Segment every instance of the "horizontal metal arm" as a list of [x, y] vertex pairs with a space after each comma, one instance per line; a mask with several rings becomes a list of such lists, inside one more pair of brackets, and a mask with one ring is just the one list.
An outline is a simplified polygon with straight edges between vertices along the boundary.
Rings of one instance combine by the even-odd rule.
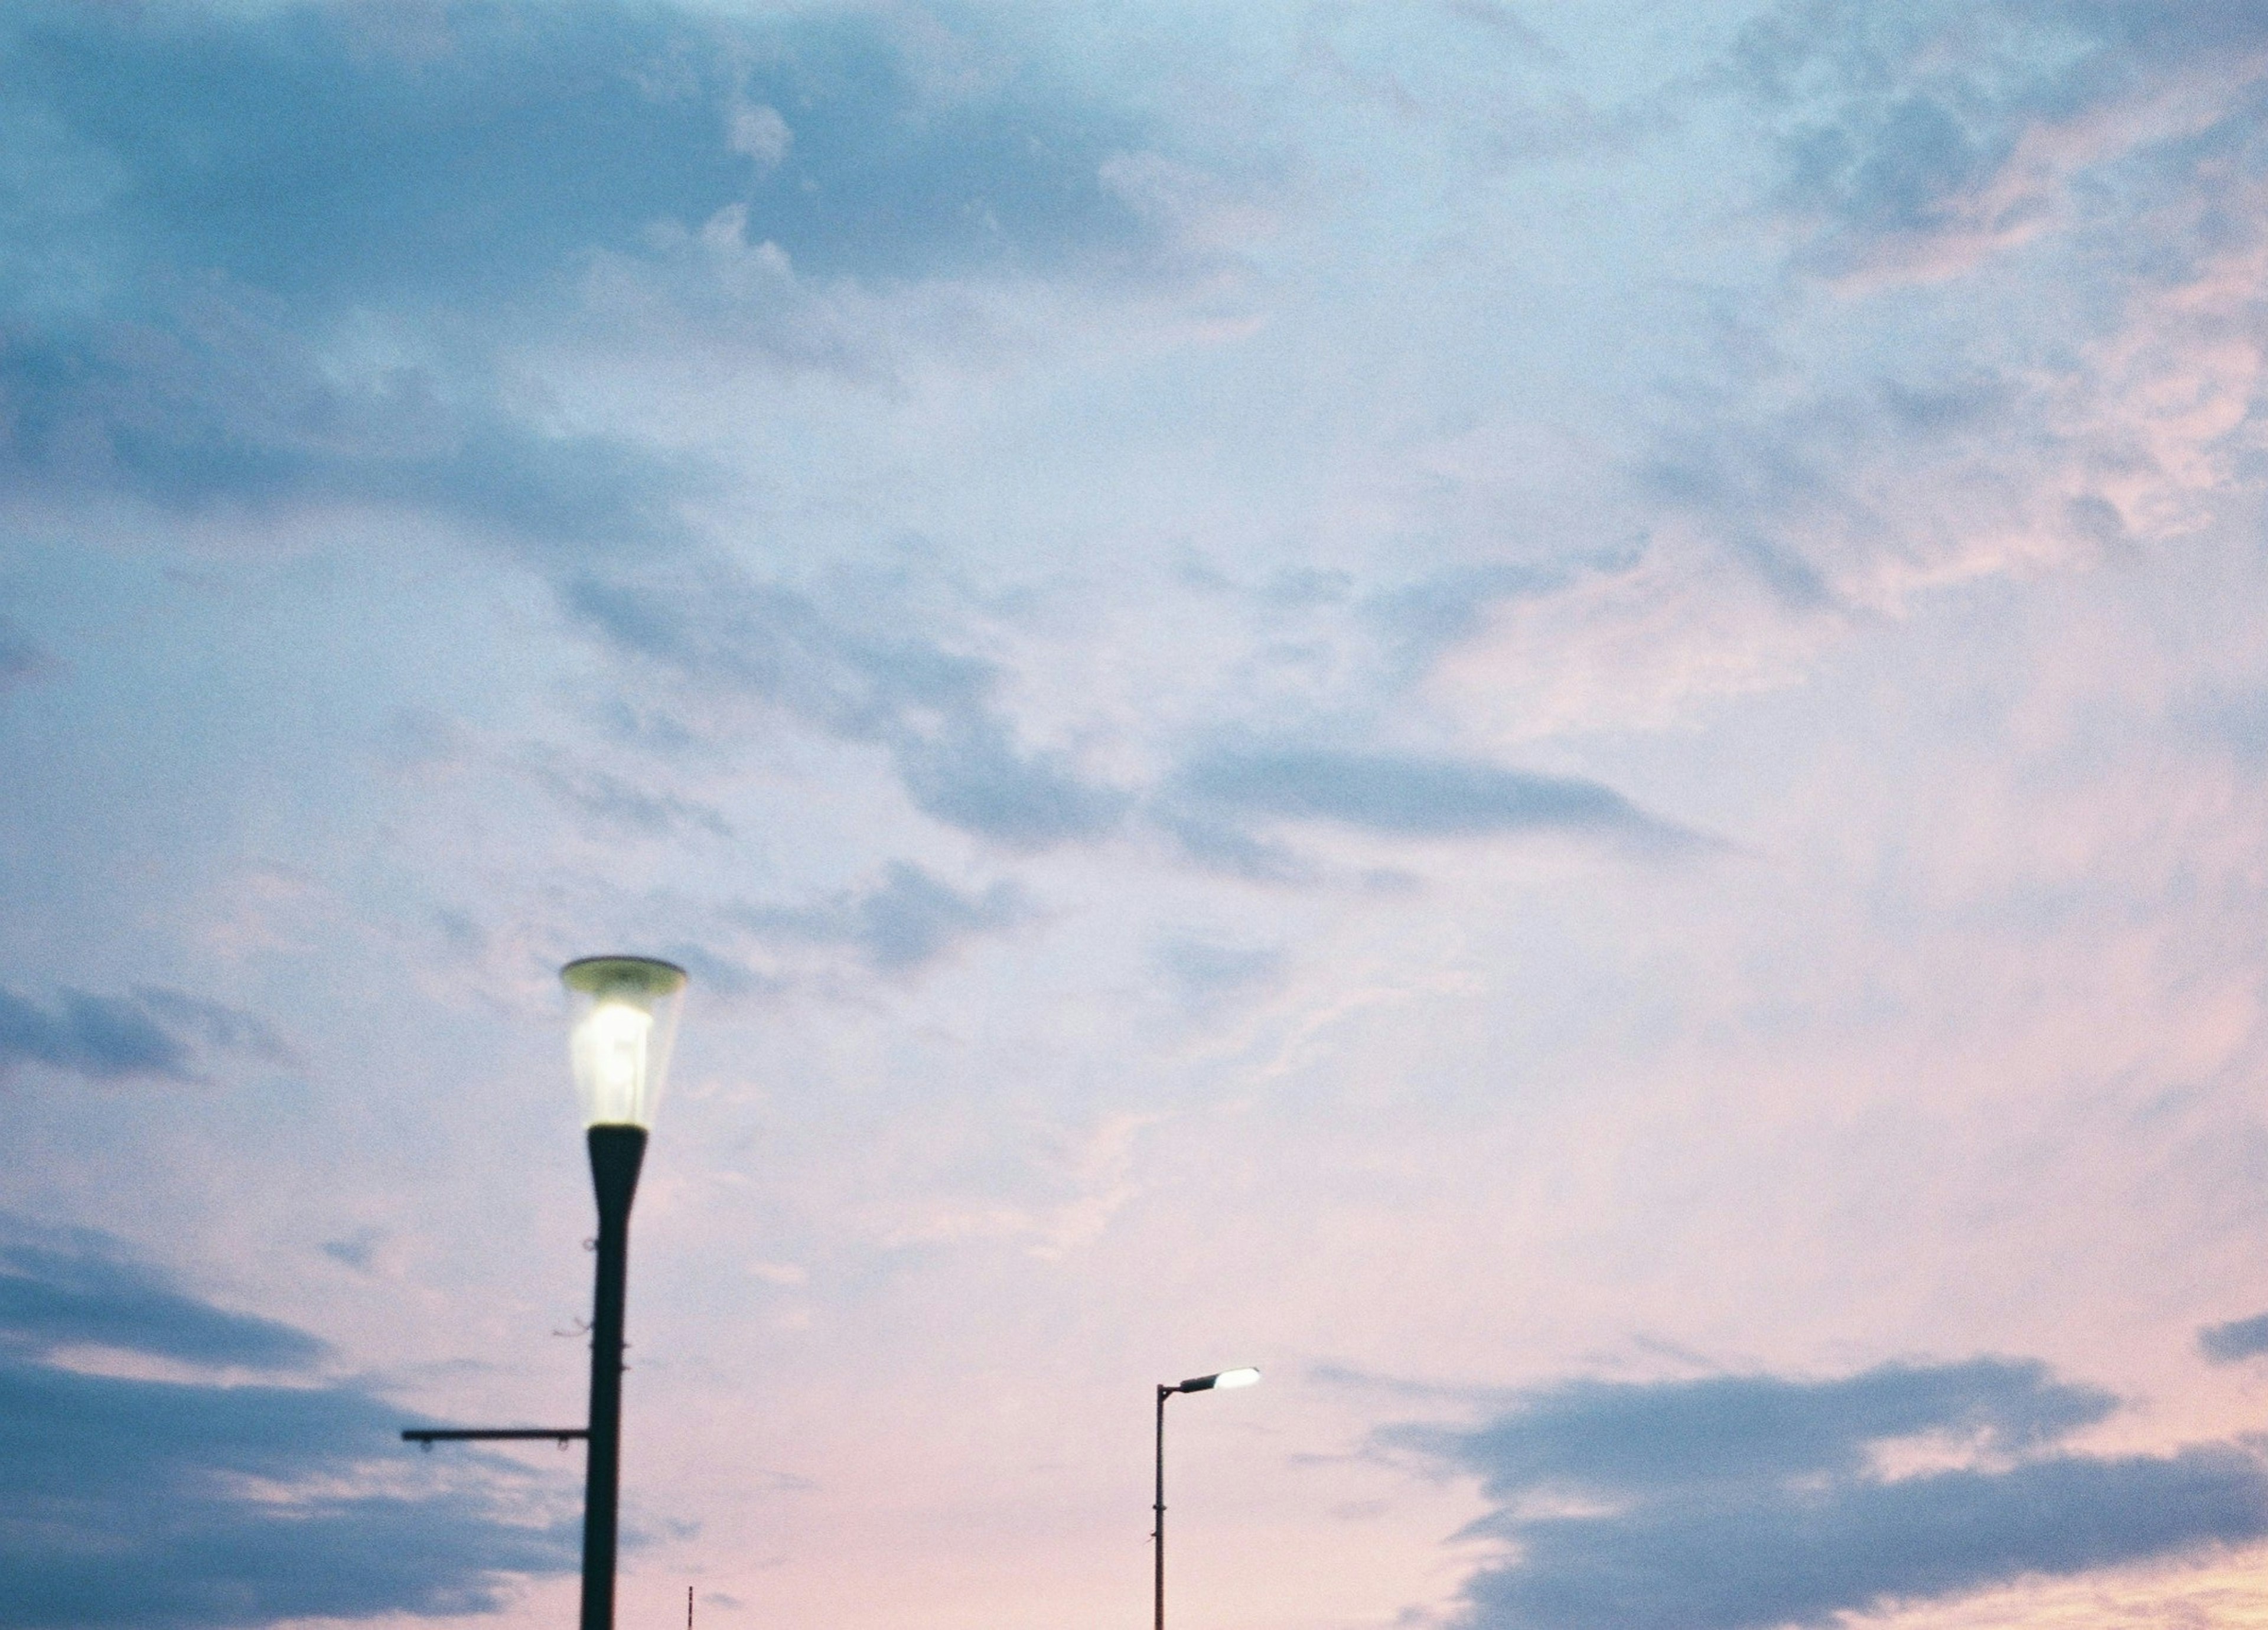
[[429, 1446], [436, 1441], [469, 1441], [518, 1440], [556, 1441], [563, 1445], [574, 1439], [588, 1439], [587, 1428], [498, 1428], [495, 1429], [406, 1429], [401, 1434], [405, 1442], [416, 1442]]

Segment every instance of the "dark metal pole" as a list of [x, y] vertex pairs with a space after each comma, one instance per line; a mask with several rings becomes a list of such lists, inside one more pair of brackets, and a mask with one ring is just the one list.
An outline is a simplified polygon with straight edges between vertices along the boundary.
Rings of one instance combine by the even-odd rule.
[[1153, 1545], [1153, 1630], [1164, 1630], [1165, 1614], [1164, 1519], [1166, 1508], [1164, 1496], [1164, 1427], [1167, 1398], [1178, 1389], [1160, 1383], [1156, 1387], [1155, 1486]]
[[613, 1630], [618, 1510], [621, 1408], [629, 1217], [647, 1140], [645, 1129], [632, 1125], [595, 1125], [588, 1130], [588, 1144], [599, 1215], [593, 1327], [581, 1615], [581, 1630]]

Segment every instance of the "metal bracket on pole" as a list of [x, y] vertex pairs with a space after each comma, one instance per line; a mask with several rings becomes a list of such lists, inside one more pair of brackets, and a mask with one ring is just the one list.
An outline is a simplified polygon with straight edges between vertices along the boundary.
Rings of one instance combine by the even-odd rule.
[[401, 1435], [405, 1442], [415, 1442], [429, 1450], [434, 1442], [482, 1441], [556, 1441], [563, 1449], [572, 1440], [589, 1438], [587, 1428], [479, 1428], [475, 1429], [405, 1429]]

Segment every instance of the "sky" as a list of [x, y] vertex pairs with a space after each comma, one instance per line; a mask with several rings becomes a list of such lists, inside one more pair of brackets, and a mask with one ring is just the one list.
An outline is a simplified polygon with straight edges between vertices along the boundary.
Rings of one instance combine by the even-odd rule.
[[848, 5], [725, 0], [17, 0], [0, 22], [0, 1630], [556, 1625], [577, 1598], [580, 1449], [404, 1446], [409, 1425], [575, 1425], [584, 1407], [593, 1222], [556, 968], [599, 952], [674, 958], [691, 985], [632, 1227], [620, 1623], [800, 1630], [1138, 1630], [1148, 1612], [1152, 1387], [1248, 1363], [1262, 1386], [1171, 1402], [1169, 1613], [1177, 1630], [1980, 1630], [2268, 1624], [2268, 11], [2231, 0], [1253, 1]]

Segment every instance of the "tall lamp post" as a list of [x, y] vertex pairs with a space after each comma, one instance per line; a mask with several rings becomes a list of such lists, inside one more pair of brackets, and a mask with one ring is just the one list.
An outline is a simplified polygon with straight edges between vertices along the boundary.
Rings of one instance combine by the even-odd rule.
[[1164, 1533], [1165, 1523], [1164, 1442], [1166, 1400], [1174, 1394], [1240, 1388], [1257, 1383], [1262, 1377], [1259, 1369], [1245, 1367], [1186, 1380], [1175, 1384], [1159, 1383], [1156, 1388], [1155, 1489], [1153, 1544], [1153, 1604], [1154, 1630], [1165, 1630], [1165, 1589]]
[[618, 1521], [622, 1385], [629, 1217], [655, 1107], [666, 1074], [687, 977], [682, 968], [653, 958], [609, 955], [578, 959], [560, 970], [572, 1008], [570, 1063], [583, 1109], [599, 1218], [587, 1425], [583, 1428], [415, 1429], [403, 1432], [404, 1440], [423, 1442], [508, 1439], [587, 1439], [580, 1630], [612, 1630]]

